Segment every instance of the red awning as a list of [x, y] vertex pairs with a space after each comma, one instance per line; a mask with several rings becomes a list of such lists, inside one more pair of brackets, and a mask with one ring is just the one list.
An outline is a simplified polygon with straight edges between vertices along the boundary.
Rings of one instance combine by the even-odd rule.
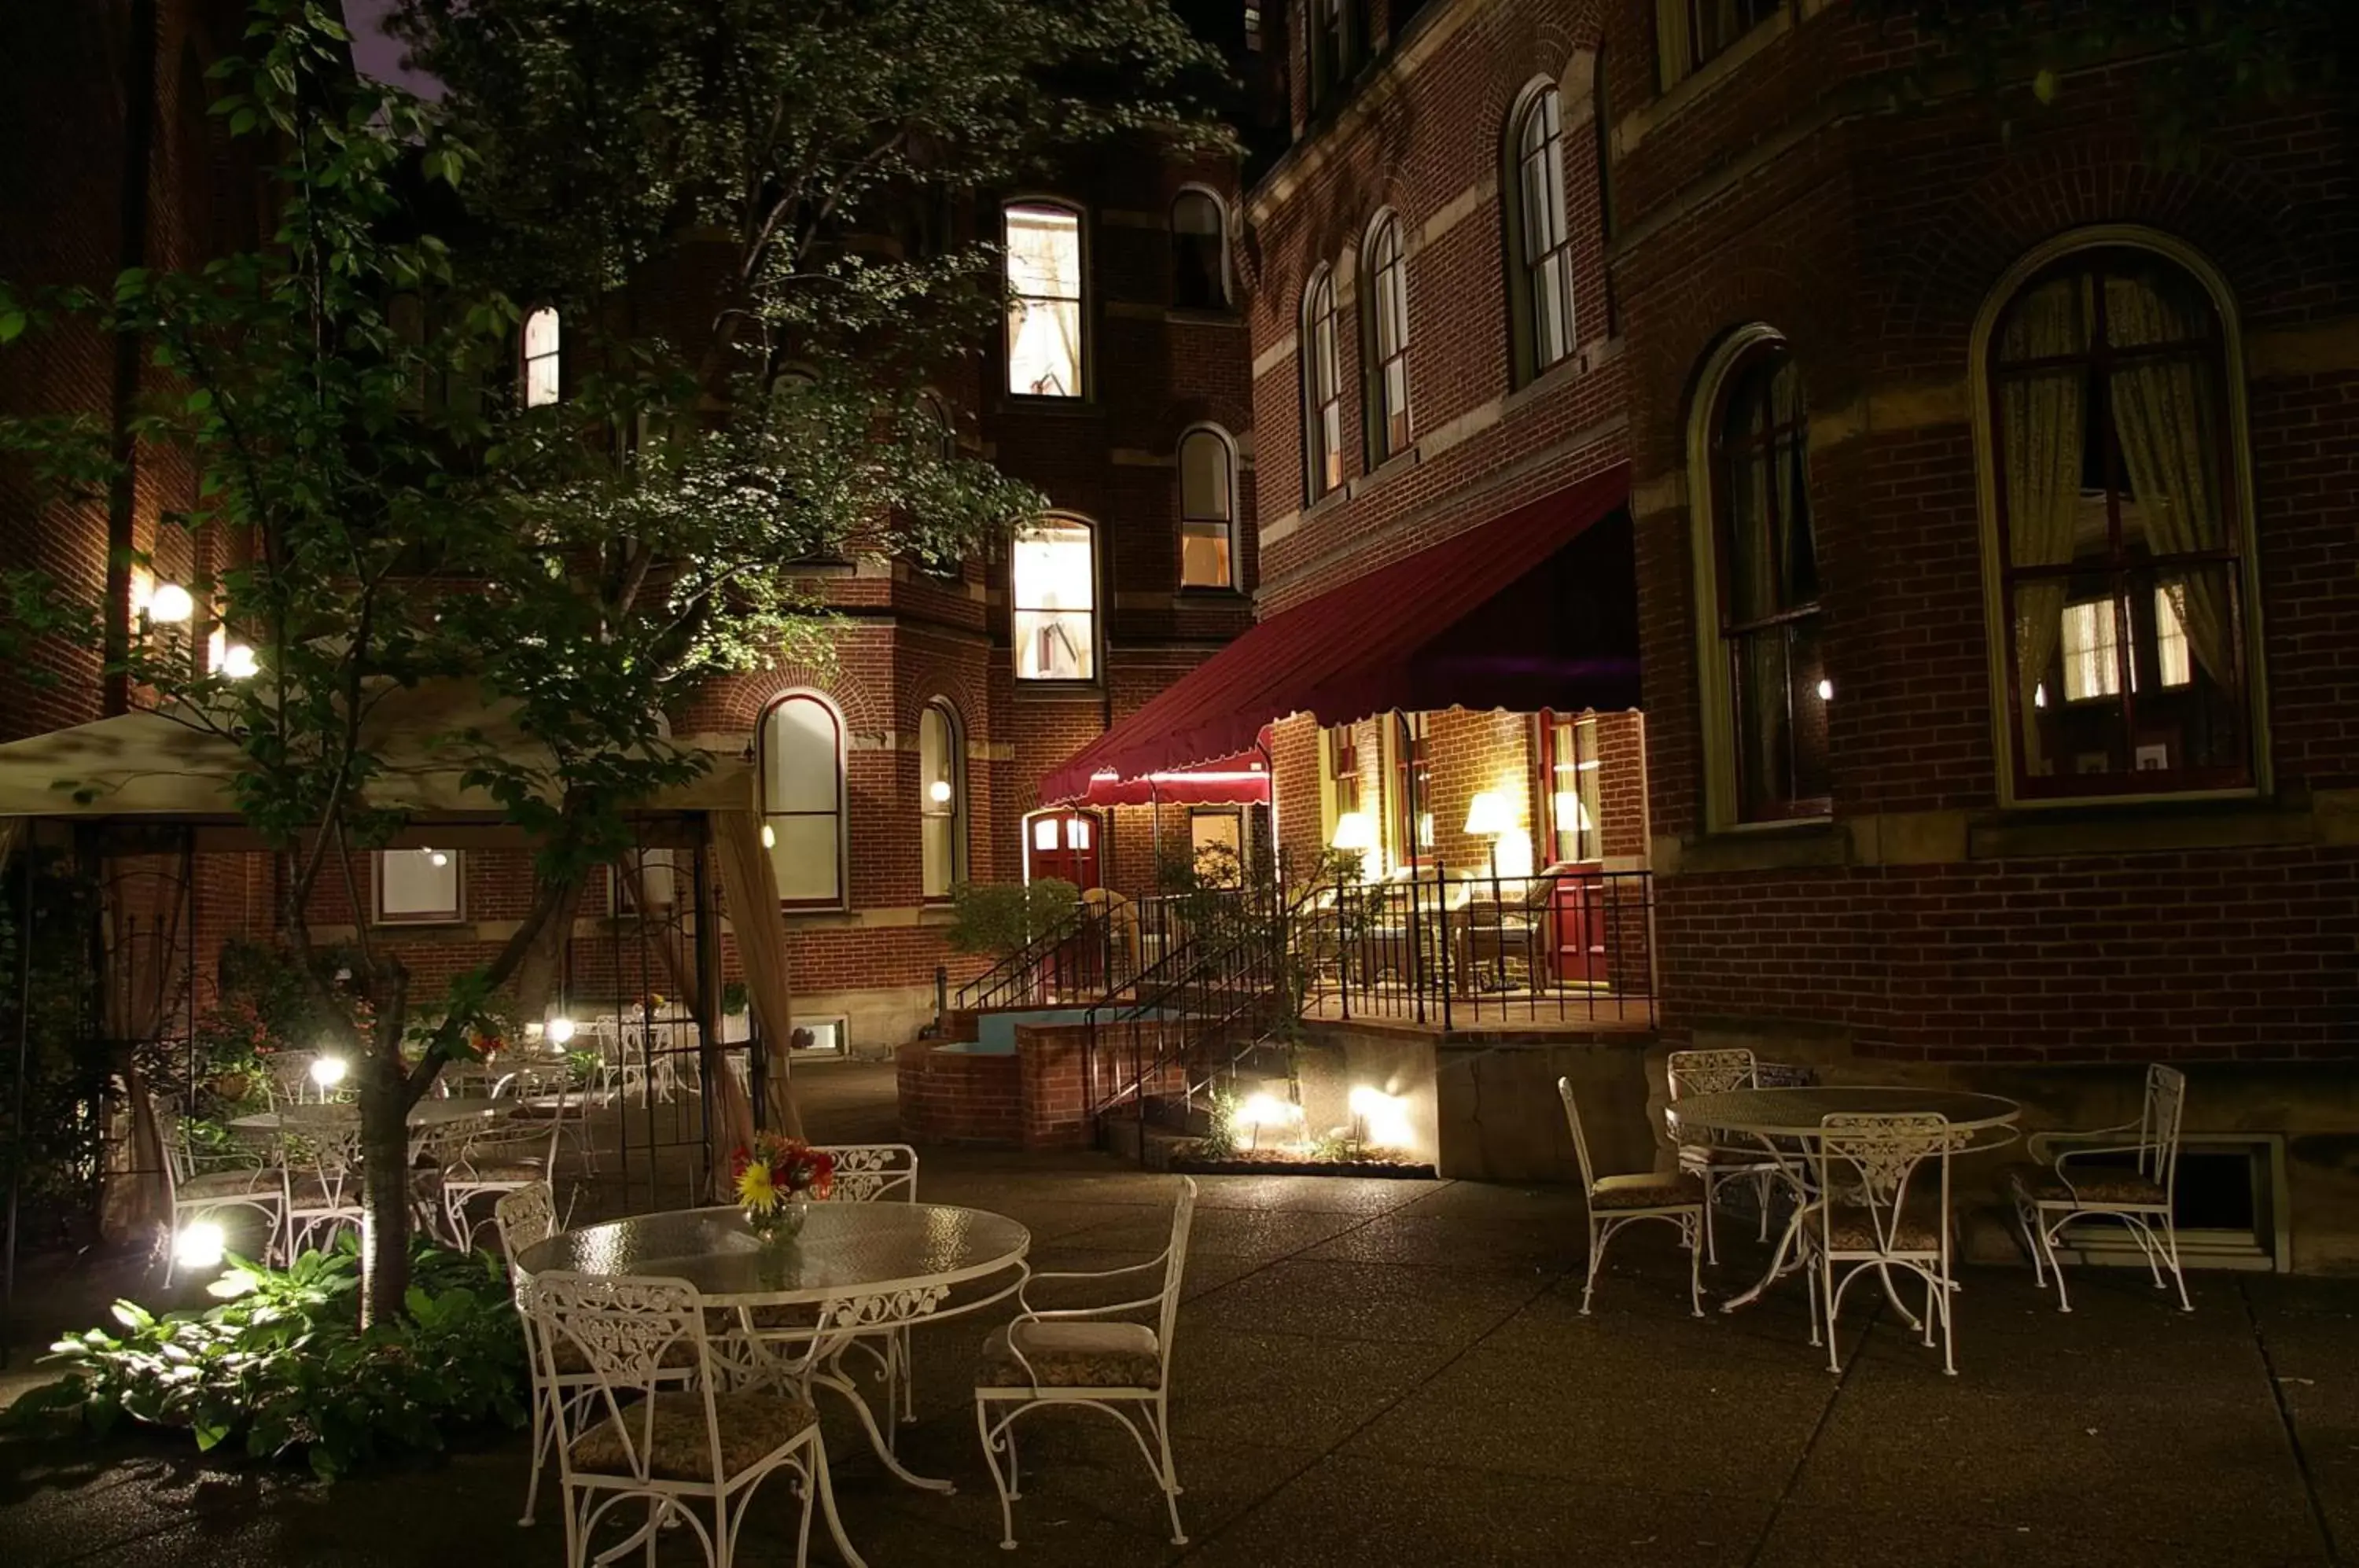
[[1092, 777], [1087, 792], [1065, 803], [1083, 807], [1149, 804], [1198, 806], [1212, 805], [1266, 804], [1271, 799], [1266, 760], [1258, 750], [1219, 758], [1184, 769], [1160, 770], [1126, 779], [1108, 770]]
[[1627, 522], [1584, 541], [1593, 526], [1625, 506], [1628, 491], [1627, 465], [1618, 466], [1343, 584], [1257, 625], [1045, 777], [1043, 802], [1076, 801], [1099, 785], [1178, 772], [1245, 753], [1267, 724], [1299, 712], [1339, 724], [1393, 709], [1627, 707], [1637, 702], [1635, 593]]

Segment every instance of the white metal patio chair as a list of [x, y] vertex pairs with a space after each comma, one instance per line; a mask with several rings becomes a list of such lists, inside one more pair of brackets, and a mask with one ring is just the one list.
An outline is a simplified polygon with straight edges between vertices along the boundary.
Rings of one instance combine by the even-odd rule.
[[324, 1124], [278, 1135], [285, 1198], [284, 1210], [287, 1256], [292, 1258], [319, 1231], [349, 1225], [358, 1232], [364, 1225], [364, 1183], [360, 1160], [361, 1135], [357, 1127], [337, 1127]]
[[[1003, 1549], [1014, 1549], [1012, 1505], [1021, 1495], [1014, 1423], [1028, 1412], [1059, 1405], [1100, 1410], [1119, 1421], [1137, 1443], [1165, 1496], [1176, 1546], [1188, 1543], [1178, 1510], [1179, 1484], [1170, 1447], [1168, 1410], [1171, 1350], [1198, 1183], [1182, 1176], [1166, 1252], [1149, 1262], [1096, 1273], [1033, 1273], [1018, 1290], [1019, 1312], [1012, 1323], [994, 1330], [984, 1345], [975, 1387], [977, 1425], [1003, 1510]], [[1114, 1303], [1066, 1309], [1034, 1308], [1028, 1293], [1045, 1281], [1101, 1281], [1160, 1275], [1151, 1294]], [[1154, 1312], [1155, 1325], [1122, 1320], [1124, 1314]]]
[[1599, 1177], [1595, 1174], [1574, 1092], [1568, 1078], [1560, 1078], [1558, 1087], [1575, 1149], [1588, 1205], [1588, 1252], [1581, 1312], [1588, 1315], [1596, 1279], [1610, 1238], [1629, 1225], [1655, 1219], [1674, 1225], [1690, 1254], [1690, 1297], [1692, 1316], [1701, 1317], [1700, 1271], [1703, 1250], [1705, 1190], [1701, 1181], [1690, 1171], [1634, 1173]]
[[201, 1158], [194, 1149], [179, 1116], [158, 1114], [158, 1122], [171, 1200], [172, 1245], [168, 1246], [164, 1284], [169, 1287], [176, 1266], [177, 1240], [183, 1225], [227, 1209], [245, 1209], [262, 1214], [269, 1225], [263, 1261], [273, 1261], [279, 1254], [280, 1236], [285, 1225], [286, 1190], [281, 1174], [258, 1153], [240, 1152], [230, 1164], [219, 1157]]
[[[638, 1500], [647, 1504], [647, 1521], [625, 1540], [596, 1553], [594, 1563], [608, 1563], [644, 1547], [652, 1562], [659, 1530], [678, 1519], [697, 1537], [710, 1568], [731, 1568], [747, 1508], [762, 1480], [782, 1468], [794, 1475], [803, 1501], [795, 1563], [807, 1564], [813, 1503], [822, 1507], [841, 1545], [842, 1538], [817, 1412], [802, 1399], [771, 1392], [723, 1391], [706, 1334], [705, 1309], [694, 1286], [681, 1279], [549, 1271], [527, 1279], [518, 1293], [533, 1323], [544, 1375], [554, 1389], [571, 1354], [587, 1371], [579, 1415], [556, 1443], [565, 1499], [568, 1568], [587, 1568], [593, 1534], [614, 1507]], [[678, 1387], [683, 1370], [693, 1377], [692, 1387]], [[864, 1566], [847, 1550], [853, 1568]]]
[[[2175, 1234], [2175, 1189], [2187, 1082], [2181, 1072], [2156, 1062], [2147, 1068], [2140, 1116], [2136, 1121], [2082, 1134], [2034, 1134], [2027, 1147], [2037, 1164], [2013, 1169], [2009, 1180], [2019, 1222], [2034, 1263], [2036, 1282], [2045, 1289], [2047, 1273], [2054, 1273], [2060, 1312], [2071, 1311], [2055, 1242], [2066, 1226], [2085, 1219], [2119, 1221], [2141, 1248], [2157, 1290], [2168, 1289], [2162, 1275], [2167, 1267], [2185, 1311], [2192, 1310], [2182, 1272]], [[2073, 1169], [2070, 1161], [2112, 1156], [2117, 1163]], [[2124, 1134], [2135, 1135], [2132, 1142], [2104, 1142]], [[2117, 1162], [2125, 1154], [2132, 1159], [2127, 1168]]]
[[[914, 1148], [906, 1144], [819, 1145], [834, 1161], [833, 1202], [917, 1202], [919, 1155]], [[879, 1356], [887, 1399], [887, 1418], [897, 1415], [902, 1424], [915, 1423], [911, 1327], [906, 1323], [882, 1339], [883, 1350], [861, 1340], [851, 1342]]]
[[478, 1127], [462, 1124], [444, 1130], [435, 1142], [435, 1162], [440, 1168], [440, 1216], [449, 1237], [463, 1250], [471, 1251], [484, 1220], [470, 1213], [470, 1205], [485, 1194], [503, 1194], [538, 1184], [554, 1189], [561, 1124], [529, 1120], [497, 1122]]
[[[1803, 1228], [1815, 1346], [1823, 1330], [1831, 1371], [1841, 1371], [1836, 1334], [1842, 1296], [1864, 1273], [1875, 1272], [1897, 1308], [1919, 1327], [1930, 1348], [1937, 1321], [1941, 1334], [1945, 1373], [1955, 1376], [1951, 1301], [1957, 1287], [1951, 1263], [1949, 1157], [1960, 1138], [1939, 1113], [1831, 1114], [1823, 1117], [1813, 1160], [1819, 1176], [1816, 1212]], [[1891, 1278], [1896, 1269], [1916, 1275], [1927, 1284], [1927, 1312], [1918, 1321], [1899, 1301]], [[1933, 1176], [1930, 1194], [1921, 1179], [1930, 1165]]]
[[1706, 1190], [1703, 1225], [1705, 1262], [1717, 1265], [1712, 1212], [1722, 1188], [1731, 1181], [1749, 1181], [1755, 1192], [1759, 1214], [1759, 1241], [1767, 1241], [1772, 1191], [1787, 1171], [1784, 1166], [1760, 1150], [1723, 1149], [1690, 1138], [1679, 1123], [1676, 1105], [1681, 1098], [1760, 1086], [1757, 1064], [1749, 1048], [1672, 1051], [1668, 1058], [1666, 1077], [1669, 1101], [1665, 1119], [1677, 1149], [1680, 1168], [1697, 1176]]

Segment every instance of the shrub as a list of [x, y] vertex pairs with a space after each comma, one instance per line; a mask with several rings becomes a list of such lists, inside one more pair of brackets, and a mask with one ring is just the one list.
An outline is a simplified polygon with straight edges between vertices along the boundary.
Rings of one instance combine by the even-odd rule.
[[1022, 950], [1031, 940], [1054, 929], [1070, 916], [1079, 900], [1079, 891], [1071, 882], [1044, 877], [1022, 885], [960, 883], [951, 889], [953, 921], [945, 934], [950, 944], [957, 952], [1004, 957]]
[[66, 1368], [63, 1378], [27, 1392], [5, 1412], [5, 1424], [22, 1430], [75, 1422], [97, 1437], [124, 1421], [188, 1432], [206, 1453], [240, 1441], [250, 1455], [278, 1456], [303, 1450], [313, 1472], [325, 1480], [397, 1452], [441, 1450], [448, 1433], [471, 1428], [523, 1426], [529, 1414], [525, 1354], [502, 1263], [487, 1253], [462, 1254], [421, 1243], [415, 1250], [405, 1319], [364, 1329], [358, 1325], [360, 1269], [356, 1240], [347, 1233], [332, 1250], [303, 1252], [283, 1272], [238, 1260], [208, 1290], [221, 1303], [200, 1312], [156, 1315], [125, 1300], [114, 1303], [117, 1330], [93, 1329], [59, 1340], [49, 1359]]

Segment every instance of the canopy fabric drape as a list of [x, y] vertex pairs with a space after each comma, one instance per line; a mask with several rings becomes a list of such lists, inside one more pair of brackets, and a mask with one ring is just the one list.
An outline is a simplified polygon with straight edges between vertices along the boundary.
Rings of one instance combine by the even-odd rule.
[[[116, 1053], [114, 1070], [124, 1087], [123, 1137], [108, 1145], [100, 1201], [100, 1233], [111, 1242], [131, 1239], [170, 1226], [173, 1210], [160, 1125], [138, 1056], [138, 1047], [154, 1040], [163, 1026], [171, 977], [184, 962], [190, 892], [182, 862], [160, 855], [152, 876], [110, 877], [102, 884], [101, 936], [106, 951], [106, 984], [101, 988], [102, 1030]], [[162, 895], [143, 900], [154, 906], [134, 911], [125, 906], [128, 887]], [[137, 927], [144, 920], [149, 927], [144, 937]]]
[[[2218, 418], [2207, 365], [2191, 355], [2137, 358], [2114, 365], [2110, 380], [2115, 426], [2124, 463], [2150, 546], [2157, 555], [2185, 554], [2220, 547], [2225, 539], [2214, 436]], [[2215, 568], [2199, 568], [2160, 584], [2184, 628], [2196, 660], [2217, 685], [2231, 691], [2239, 683], [2225, 575]], [[2199, 338], [2204, 323], [2189, 318], [2146, 278], [2109, 277], [2104, 285], [2108, 337], [2115, 349]]]
[[773, 1128], [800, 1138], [803, 1130], [789, 1078], [793, 1015], [788, 954], [772, 859], [760, 842], [760, 818], [750, 810], [712, 812], [715, 848], [723, 889], [765, 1056], [766, 1123]]
[[[2080, 365], [2069, 365], [2007, 376], [1999, 389], [2000, 463], [2005, 488], [2009, 564], [2018, 567], [2063, 566], [2073, 559], [2083, 459], [2084, 391]], [[2061, 575], [2017, 581], [2013, 593], [2013, 632], [2024, 773], [2031, 777], [2049, 771], [2043, 754], [2035, 692], [2058, 648], [2068, 583]], [[2011, 310], [2001, 344], [2002, 362], [2080, 356], [2090, 343], [2084, 283], [2072, 277], [2031, 290]]]

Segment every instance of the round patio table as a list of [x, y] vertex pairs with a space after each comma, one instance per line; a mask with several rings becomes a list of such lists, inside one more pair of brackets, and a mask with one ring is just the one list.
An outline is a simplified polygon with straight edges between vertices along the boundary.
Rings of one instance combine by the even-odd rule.
[[[358, 1127], [359, 1108], [355, 1103], [293, 1104], [275, 1110], [234, 1117], [226, 1125], [234, 1129], [269, 1133], [338, 1130]], [[470, 1120], [495, 1121], [507, 1116], [514, 1109], [516, 1102], [477, 1097], [425, 1098], [410, 1108], [406, 1118], [412, 1132], [438, 1128]]]
[[[1940, 1114], [1959, 1134], [1956, 1152], [1977, 1152], [2007, 1143], [2023, 1107], [2012, 1099], [1973, 1092], [1902, 1086], [1840, 1084], [1739, 1089], [1679, 1099], [1671, 1106], [1682, 1127], [1719, 1135], [1712, 1140], [1764, 1149], [1783, 1166], [1797, 1192], [1808, 1192], [1808, 1163], [1826, 1115]], [[1764, 1277], [1750, 1289], [1723, 1303], [1721, 1311], [1731, 1312], [1756, 1301], [1777, 1280], [1799, 1266], [1798, 1242], [1805, 1218], [1816, 1204], [1799, 1201]]]
[[[810, 1203], [804, 1227], [793, 1243], [765, 1243], [751, 1233], [739, 1208], [718, 1207], [642, 1214], [560, 1232], [523, 1250], [516, 1261], [519, 1276], [565, 1270], [592, 1276], [651, 1276], [682, 1279], [695, 1288], [709, 1306], [737, 1312], [742, 1337], [763, 1380], [803, 1389], [816, 1384], [846, 1397], [882, 1463], [905, 1483], [947, 1493], [953, 1484], [919, 1476], [901, 1466], [857, 1385], [839, 1365], [842, 1351], [860, 1336], [895, 1334], [916, 1323], [971, 1312], [1007, 1298], [1023, 1283], [1030, 1238], [1026, 1226], [1002, 1215], [949, 1204], [821, 1202]], [[811, 1322], [789, 1334], [808, 1336], [806, 1351], [789, 1358], [767, 1345], [756, 1312], [794, 1306], [811, 1310]], [[840, 1549], [858, 1561], [830, 1504], [827, 1521]]]

